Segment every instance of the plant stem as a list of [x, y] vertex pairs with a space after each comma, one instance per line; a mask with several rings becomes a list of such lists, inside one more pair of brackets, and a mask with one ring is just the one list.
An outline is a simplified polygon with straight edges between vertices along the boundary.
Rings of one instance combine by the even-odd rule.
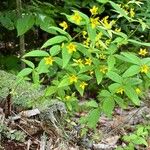
[[[19, 38], [19, 42], [20, 52], [21, 58], [25, 53], [25, 40], [24, 35], [20, 35]], [[22, 12], [22, 4], [21, 0], [16, 0], [16, 4], [17, 10], [18, 18], [21, 18]], [[22, 69], [25, 68], [25, 63], [21, 61], [21, 67]]]

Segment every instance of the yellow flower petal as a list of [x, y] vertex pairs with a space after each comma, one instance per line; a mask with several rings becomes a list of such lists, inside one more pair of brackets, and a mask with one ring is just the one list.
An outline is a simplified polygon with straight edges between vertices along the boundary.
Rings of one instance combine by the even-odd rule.
[[71, 53], [76, 52], [76, 45], [72, 43], [68, 44], [70, 45], [66, 45], [68, 46], [66, 47], [68, 51], [68, 53]]
[[141, 93], [141, 89], [140, 88], [136, 88], [135, 90], [137, 94], [140, 94]]
[[78, 79], [79, 78], [75, 75], [73, 75], [69, 77], [70, 84], [71, 83], [76, 83]]
[[146, 49], [143, 49], [141, 48], [138, 54], [142, 56], [144, 56], [149, 53], [148, 52]]
[[98, 14], [98, 7], [94, 6], [93, 5], [92, 9], [90, 9], [91, 14], [94, 15]]
[[92, 62], [92, 59], [90, 58], [85, 58], [85, 65], [87, 65], [91, 66]]
[[108, 67], [104, 65], [103, 64], [100, 68], [100, 72], [104, 74], [108, 71]]
[[145, 65], [142, 65], [140, 69], [141, 74], [142, 73], [146, 73], [144, 74], [148, 73], [149, 69], [149, 66]]
[[82, 82], [80, 85], [80, 86], [84, 91], [85, 87], [85, 86], [89, 85], [85, 82]]
[[63, 30], [66, 30], [68, 28], [68, 24], [64, 21], [63, 22], [59, 24], [62, 28], [63, 26]]
[[52, 65], [54, 60], [52, 56], [47, 57], [43, 58], [45, 59], [45, 64], [50, 65]]
[[75, 11], [71, 18], [76, 24], [80, 24], [80, 23], [82, 19], [79, 13], [80, 12]]
[[95, 17], [97, 18], [90, 18], [90, 20], [92, 28], [96, 28], [100, 23], [99, 22], [99, 17]]
[[121, 94], [122, 95], [124, 91], [124, 89], [125, 88], [122, 87], [118, 88], [116, 93]]

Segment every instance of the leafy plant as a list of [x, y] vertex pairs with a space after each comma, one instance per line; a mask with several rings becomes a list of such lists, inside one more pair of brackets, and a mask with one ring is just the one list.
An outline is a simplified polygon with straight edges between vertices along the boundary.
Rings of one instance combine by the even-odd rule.
[[[43, 75], [47, 76], [50, 80], [50, 85], [48, 85], [45, 91], [45, 96], [58, 97], [64, 102], [67, 96], [71, 96], [75, 93], [73, 97], [81, 98], [82, 97], [91, 90], [90, 86], [95, 88], [95, 102], [93, 103], [95, 107], [91, 107], [87, 116], [81, 119], [81, 124], [83, 124], [89, 128], [95, 128], [101, 113], [104, 112], [107, 116], [111, 116], [116, 105], [125, 108], [130, 105], [140, 106], [140, 98], [147, 87], [147, 81], [149, 84], [150, 78], [150, 62], [149, 53], [147, 48], [150, 44], [142, 40], [138, 35], [146, 32], [149, 28], [149, 24], [145, 20], [147, 18], [141, 18], [138, 12], [141, 8], [141, 6], [145, 6], [143, 2], [129, 1], [130, 2], [120, 1], [115, 2], [108, 0], [110, 1], [98, 1], [97, 5], [89, 9], [90, 16], [78, 10], [73, 10], [71, 15], [64, 12], [61, 14], [65, 16], [69, 23], [65, 21], [60, 22], [59, 26], [49, 26], [48, 29], [54, 33], [54, 37], [47, 40], [41, 47], [41, 49], [31, 51], [25, 54], [22, 59], [28, 66], [19, 73], [18, 77], [32, 76], [34, 84], [42, 84], [43, 79]], [[111, 8], [111, 11], [103, 15], [101, 11], [99, 11], [99, 2]], [[72, 109], [72, 104], [66, 102], [66, 104], [71, 111]], [[37, 63], [31, 62], [32, 58], [35, 58]], [[74, 29], [69, 32], [68, 26]], [[127, 26], [123, 26], [126, 22]], [[74, 98], [74, 102], [78, 102]]]

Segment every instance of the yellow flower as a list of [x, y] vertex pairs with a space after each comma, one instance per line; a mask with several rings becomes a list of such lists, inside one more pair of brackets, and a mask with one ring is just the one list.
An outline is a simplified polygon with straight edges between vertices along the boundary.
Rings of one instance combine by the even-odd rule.
[[140, 69], [141, 74], [142, 73], [146, 73], [144, 74], [148, 73], [149, 69], [149, 65], [148, 67], [145, 63], [145, 65], [142, 65]]
[[115, 32], [121, 32], [121, 28], [117, 28], [116, 27]]
[[121, 88], [118, 88], [116, 93], [120, 94], [119, 93], [122, 95], [124, 91], [124, 88], [120, 87]]
[[89, 71], [90, 76], [92, 76], [94, 73], [94, 71], [90, 70], [92, 71]]
[[129, 13], [131, 18], [132, 18], [136, 15], [135, 14], [134, 8], [131, 8]]
[[95, 40], [98, 41], [101, 39], [101, 38], [103, 34], [104, 33], [100, 32], [96, 35]]
[[63, 26], [63, 30], [66, 30], [68, 28], [68, 24], [64, 21], [63, 22], [59, 24], [62, 28]]
[[100, 73], [101, 71], [104, 75], [108, 70], [108, 67], [104, 65], [103, 64], [100, 68]]
[[92, 62], [91, 58], [85, 58], [85, 65], [87, 65], [91, 66]]
[[143, 49], [141, 48], [138, 54], [142, 56], [144, 56], [149, 52], [145, 49]]
[[79, 59], [78, 60], [74, 60], [77, 64], [82, 65], [83, 64], [83, 60]]
[[52, 56], [47, 57], [43, 58], [45, 59], [45, 64], [50, 65], [52, 65], [54, 60]]
[[86, 38], [87, 32], [86, 31], [82, 31], [83, 38]]
[[89, 47], [90, 43], [90, 38], [87, 38], [84, 42], [83, 40], [83, 44], [88, 47]]
[[107, 29], [111, 29], [112, 27], [115, 23], [115, 21], [113, 20], [109, 22], [108, 21], [109, 16], [107, 16], [103, 18], [102, 21], [103, 26]]
[[141, 93], [141, 89], [140, 88], [136, 88], [135, 90], [137, 94], [140, 94]]
[[96, 28], [96, 26], [100, 24], [99, 21], [99, 17], [95, 17], [97, 18], [90, 18], [90, 23], [91, 21], [92, 28]]
[[79, 78], [75, 75], [73, 75], [69, 77], [70, 84], [71, 83], [76, 83], [78, 79]]
[[80, 15], [76, 10], [74, 13], [74, 16], [73, 14], [71, 18], [76, 24], [80, 24], [80, 23], [82, 19]]
[[103, 60], [107, 59], [106, 58], [106, 54], [105, 56], [103, 53], [99, 55], [99, 58]]
[[80, 85], [80, 86], [84, 91], [85, 87], [85, 86], [89, 85], [88, 84], [84, 82], [83, 81]]
[[67, 95], [65, 98], [66, 100], [70, 100], [71, 96]]
[[94, 15], [98, 14], [97, 10], [98, 12], [98, 7], [94, 6], [93, 5], [92, 9], [90, 9], [91, 14]]
[[68, 51], [68, 53], [70, 53], [76, 52], [76, 45], [72, 43], [71, 43], [66, 47]]

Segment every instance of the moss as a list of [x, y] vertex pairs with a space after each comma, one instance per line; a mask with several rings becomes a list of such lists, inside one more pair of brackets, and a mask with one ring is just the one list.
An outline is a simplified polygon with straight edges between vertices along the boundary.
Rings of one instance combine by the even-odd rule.
[[39, 87], [35, 86], [34, 84], [27, 81], [22, 80], [22, 81], [18, 83], [17, 77], [14, 75], [6, 72], [2, 70], [0, 70], [0, 100], [2, 100], [7, 97], [7, 96], [9, 93], [9, 89], [13, 90], [12, 91], [12, 97], [13, 103], [17, 104], [15, 105], [20, 105], [24, 107], [30, 107], [31, 105], [34, 106], [34, 105], [38, 99], [39, 99], [43, 96], [44, 92], [43, 88], [41, 86]]

